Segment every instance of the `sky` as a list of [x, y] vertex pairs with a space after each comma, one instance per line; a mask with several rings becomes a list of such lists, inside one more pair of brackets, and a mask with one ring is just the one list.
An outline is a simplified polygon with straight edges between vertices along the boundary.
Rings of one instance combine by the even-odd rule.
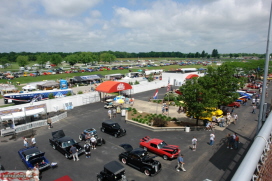
[[[1, 4], [0, 9], [0, 52], [87, 52], [111, 51], [140, 52], [173, 52], [192, 53], [204, 51], [211, 54], [213, 49], [217, 49], [219, 54], [226, 53], [266, 53], [271, 1], [267, 0], [0, 0]], [[268, 48], [271, 53], [272, 48]]]

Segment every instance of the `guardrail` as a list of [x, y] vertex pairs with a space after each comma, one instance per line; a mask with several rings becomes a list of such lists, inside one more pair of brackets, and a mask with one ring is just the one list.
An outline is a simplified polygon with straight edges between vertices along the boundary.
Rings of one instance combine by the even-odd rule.
[[[267, 154], [270, 149], [271, 144], [272, 140], [272, 114], [269, 114], [269, 115], [261, 129], [255, 139], [253, 143], [245, 157], [237, 170], [231, 180], [234, 181], [247, 181], [251, 180], [254, 181], [258, 180], [262, 178], [261, 169], [265, 166], [267, 161], [269, 161], [268, 156], [268, 154]], [[270, 172], [270, 179], [271, 177], [271, 170]]]

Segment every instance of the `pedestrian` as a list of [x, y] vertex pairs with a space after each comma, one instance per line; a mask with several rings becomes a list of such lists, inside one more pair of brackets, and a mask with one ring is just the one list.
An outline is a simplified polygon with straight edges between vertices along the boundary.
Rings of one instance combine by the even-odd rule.
[[208, 121], [206, 124], [206, 131], [211, 131], [210, 128], [210, 124], [212, 124]]
[[132, 97], [130, 100], [130, 106], [133, 106], [134, 102], [134, 99]]
[[227, 114], [226, 124], [229, 125], [231, 120], [231, 116], [232, 117], [229, 111]]
[[85, 139], [85, 141], [90, 141], [91, 136], [90, 135], [89, 133], [86, 133], [85, 136], [83, 131], [82, 134], [82, 139], [84, 135]]
[[182, 107], [180, 105], [177, 112], [180, 114], [182, 111]]
[[212, 133], [210, 135], [210, 143], [208, 143], [212, 146], [213, 146], [215, 139], [215, 135], [216, 134]]
[[192, 150], [195, 151], [196, 151], [197, 140], [195, 136], [192, 140]]
[[225, 120], [226, 120], [223, 116], [221, 119], [221, 126], [219, 127], [225, 127]]
[[28, 178], [30, 180], [33, 176], [33, 172], [31, 168], [30, 169], [30, 166], [26, 172], [26, 178]]
[[252, 109], [253, 109], [251, 113], [256, 114], [255, 112], [256, 108], [256, 106], [257, 105], [253, 104]]
[[75, 161], [77, 161], [75, 160], [79, 161], [78, 155], [78, 151], [76, 147], [73, 145], [72, 145], [70, 149], [70, 153], [72, 154], [74, 162]]
[[162, 113], [164, 116], [165, 112], [165, 108], [166, 107], [162, 106]]
[[165, 115], [169, 114], [168, 113], [169, 107], [167, 106], [165, 106]]
[[233, 105], [231, 112], [231, 116], [233, 114], [235, 107]]
[[50, 117], [48, 120], [47, 118], [48, 129], [51, 129], [52, 127], [52, 123]]
[[92, 149], [96, 149], [96, 145], [97, 141], [95, 137], [94, 136], [93, 134], [90, 140], [92, 148]]
[[32, 136], [31, 139], [31, 146], [35, 147], [36, 145], [36, 141], [34, 136]]
[[89, 141], [86, 141], [84, 145], [85, 152], [86, 156], [86, 158], [90, 158], [91, 154], [90, 150], [91, 148], [91, 146]]
[[238, 120], [238, 115], [235, 113], [233, 117], [234, 119], [233, 123], [236, 124]]
[[32, 171], [33, 175], [34, 181], [39, 181], [40, 180], [39, 177], [40, 171], [39, 173], [38, 163], [36, 164], [35, 165]]
[[231, 134], [228, 134], [227, 137], [227, 148], [231, 148], [231, 142], [232, 138]]
[[178, 171], [179, 173], [180, 169], [185, 172], [186, 170], [184, 168], [184, 163], [185, 165], [184, 161], [183, 156], [184, 155], [180, 154], [177, 160], [178, 160], [178, 165], [176, 169], [177, 173]]
[[111, 120], [112, 114], [112, 110], [110, 108], [108, 111], [108, 115]]
[[117, 113], [116, 107], [115, 109], [114, 107], [112, 111], [113, 114], [113, 118], [115, 118]]
[[28, 141], [26, 137], [23, 137], [23, 141], [25, 149], [26, 148], [28, 148]]
[[239, 139], [239, 137], [236, 132], [235, 135], [236, 136], [234, 142], [234, 149], [238, 149]]

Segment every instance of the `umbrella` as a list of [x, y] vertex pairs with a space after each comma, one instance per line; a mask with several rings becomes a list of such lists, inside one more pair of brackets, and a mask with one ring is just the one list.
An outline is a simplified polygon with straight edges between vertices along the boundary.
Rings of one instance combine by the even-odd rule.
[[115, 101], [120, 99], [124, 99], [126, 97], [122, 96], [116, 96], [113, 100]]
[[123, 104], [124, 102], [124, 100], [122, 99], [118, 99], [117, 98], [116, 103]]

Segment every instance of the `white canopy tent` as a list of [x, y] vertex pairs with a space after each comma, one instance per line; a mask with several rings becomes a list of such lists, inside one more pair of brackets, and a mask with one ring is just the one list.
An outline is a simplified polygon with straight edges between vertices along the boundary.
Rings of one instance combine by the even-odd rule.
[[27, 85], [21, 88], [24, 90], [33, 90], [37, 89], [35, 85], [34, 85], [28, 84], [30, 85]]

